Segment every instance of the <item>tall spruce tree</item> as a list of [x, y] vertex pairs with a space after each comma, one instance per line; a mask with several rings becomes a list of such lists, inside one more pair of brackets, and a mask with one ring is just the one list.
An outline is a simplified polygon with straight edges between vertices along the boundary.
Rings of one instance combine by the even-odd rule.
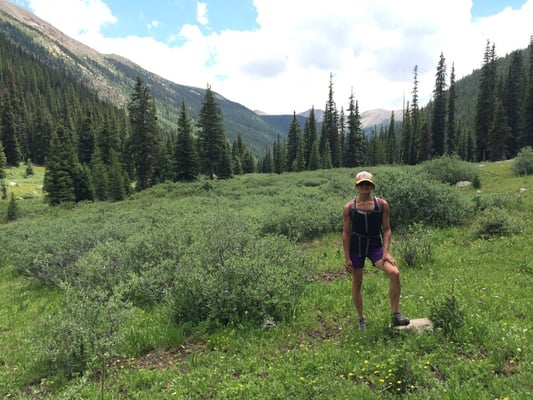
[[365, 152], [364, 143], [365, 141], [359, 111], [358, 103], [354, 98], [353, 89], [352, 91], [349, 100], [347, 127], [346, 143], [345, 147], [344, 164], [347, 167], [353, 167], [364, 164], [364, 156]]
[[408, 164], [410, 160], [410, 149], [411, 141], [410, 141], [412, 133], [411, 114], [409, 107], [409, 102], [407, 102], [406, 106], [403, 112], [403, 116], [401, 128], [400, 149], [400, 154], [399, 159], [400, 163], [404, 164]]
[[2, 141], [7, 162], [7, 165], [12, 166], [17, 166], [22, 159], [21, 149], [19, 143], [18, 126], [16, 122], [17, 119], [13, 105], [13, 99], [10, 91], [6, 88], [3, 89], [0, 101], [1, 110], [0, 111], [0, 141]]
[[298, 156], [299, 148], [300, 144], [299, 139], [301, 133], [300, 126], [294, 110], [293, 117], [290, 124], [287, 138], [286, 149], [286, 171], [295, 171], [295, 162]]
[[277, 140], [273, 145], [273, 170], [276, 174], [280, 174], [285, 171], [286, 159], [285, 146], [281, 142], [279, 134]]
[[227, 146], [227, 142], [223, 120], [220, 108], [210, 87], [208, 85], [200, 110], [198, 123], [200, 130], [198, 134], [198, 146], [201, 171], [207, 175], [210, 179], [214, 179], [215, 175], [220, 175], [222, 168], [227, 169], [225, 165], [226, 160], [230, 155], [226, 154]]
[[310, 169], [310, 161], [313, 147], [315, 142], [318, 150], [318, 136], [314, 105], [312, 107], [308, 117], [305, 121], [304, 128], [304, 157], [306, 169]]
[[483, 161], [487, 161], [489, 132], [493, 122], [495, 107], [496, 83], [496, 66], [495, 45], [491, 46], [489, 41], [487, 41], [479, 85], [478, 97], [476, 101], [475, 122], [475, 131], [477, 146], [477, 160]]
[[[333, 82], [333, 77], [331, 73], [330, 75], [328, 99], [326, 103], [322, 125], [320, 144], [320, 148], [323, 168], [337, 167], [341, 166], [341, 158], [339, 138], [338, 119], [338, 114], [334, 99]], [[329, 161], [325, 159], [329, 157]]]
[[7, 159], [4, 152], [3, 147], [2, 141], [0, 139], [0, 180], [4, 179], [6, 176], [5, 169], [7, 165]]
[[506, 144], [511, 131], [508, 125], [507, 114], [503, 105], [503, 101], [499, 100], [497, 104], [491, 127], [489, 131], [489, 135], [487, 145], [487, 159], [490, 161], [496, 161], [506, 159], [507, 151]]
[[73, 202], [76, 200], [74, 183], [72, 176], [72, 164], [71, 160], [70, 147], [66, 142], [66, 137], [65, 128], [60, 124], [53, 134], [50, 141], [49, 150], [45, 166], [44, 186], [44, 190], [47, 194], [48, 203], [53, 206], [66, 202]]
[[174, 154], [175, 172], [176, 180], [181, 181], [193, 181], [197, 179], [199, 172], [199, 166], [197, 153], [193, 135], [193, 126], [186, 109], [185, 102], [182, 102], [177, 125], [177, 137]]
[[78, 156], [80, 163], [85, 164], [90, 164], [92, 156], [95, 150], [96, 144], [96, 138], [93, 115], [92, 111], [89, 107], [86, 111], [81, 127], [78, 133]]
[[341, 107], [338, 120], [338, 136], [340, 151], [340, 166], [344, 166], [346, 147], [345, 149], [346, 143], [346, 118], [344, 113], [344, 109], [345, 108]]
[[131, 134], [129, 138], [128, 148], [132, 161], [136, 177], [137, 187], [138, 190], [144, 190], [153, 184], [152, 180], [155, 170], [155, 165], [158, 154], [161, 141], [158, 123], [156, 106], [154, 98], [150, 95], [150, 90], [138, 76], [129, 100], [128, 107], [131, 129]]
[[433, 102], [431, 128], [432, 132], [432, 136], [433, 154], [437, 156], [443, 155], [447, 153], [446, 122], [446, 65], [443, 53], [441, 53], [437, 68], [435, 86], [433, 93]]
[[520, 134], [522, 105], [524, 100], [525, 90], [525, 73], [523, 60], [521, 51], [514, 51], [511, 55], [511, 63], [508, 70], [503, 97], [503, 106], [507, 114], [507, 124], [511, 130], [505, 145], [507, 150], [507, 154], [506, 158], [511, 158], [517, 155]]
[[418, 91], [418, 67], [416, 64], [413, 70], [414, 79], [412, 95], [411, 110], [410, 108], [411, 116], [411, 134], [409, 138], [408, 161], [409, 164], [414, 165], [420, 161], [418, 158], [419, 154], [418, 150], [420, 145], [422, 133], [422, 121], [423, 115], [419, 107], [418, 100], [419, 96]]
[[448, 108], [446, 129], [446, 133], [445, 154], [452, 154], [456, 153], [457, 138], [455, 128], [455, 122], [456, 108], [455, 103], [457, 96], [456, 91], [455, 72], [455, 68], [453, 62], [450, 75], [450, 83], [448, 93]]
[[519, 143], [520, 147], [533, 146], [533, 35], [528, 48], [529, 56], [529, 67], [527, 85], [527, 92], [525, 96], [524, 104], [522, 112], [522, 128]]
[[386, 132], [385, 141], [385, 151], [386, 163], [391, 164], [396, 163], [397, 159], [396, 127], [396, 123], [394, 113], [392, 110], [389, 126]]

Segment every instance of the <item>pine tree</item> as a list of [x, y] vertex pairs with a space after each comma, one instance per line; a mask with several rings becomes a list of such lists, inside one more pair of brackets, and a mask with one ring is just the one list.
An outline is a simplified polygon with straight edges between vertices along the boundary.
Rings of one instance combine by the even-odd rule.
[[155, 170], [155, 163], [160, 150], [159, 148], [161, 140], [157, 120], [157, 113], [155, 101], [151, 95], [149, 89], [138, 76], [135, 85], [130, 97], [128, 107], [130, 123], [132, 128], [128, 148], [131, 156], [136, 177], [138, 190], [144, 190], [153, 184], [153, 178]]
[[309, 161], [308, 169], [312, 171], [320, 169], [321, 166], [319, 148], [318, 139], [315, 139], [312, 146], [311, 153]]
[[450, 75], [450, 83], [448, 93], [448, 115], [446, 127], [446, 133], [445, 154], [452, 154], [456, 153], [457, 139], [455, 129], [455, 116], [456, 110], [455, 103], [457, 95], [456, 93], [455, 72], [454, 64], [453, 63]]
[[126, 195], [124, 177], [123, 171], [122, 167], [120, 163], [118, 154], [114, 150], [110, 155], [110, 162], [108, 167], [108, 171], [107, 175], [108, 179], [108, 192], [107, 197], [114, 201], [120, 201], [125, 199]]
[[405, 109], [403, 113], [403, 118], [401, 128], [400, 151], [399, 161], [403, 164], [408, 164], [410, 160], [411, 148], [412, 125], [411, 122], [411, 113], [409, 107], [409, 102], [407, 102]]
[[91, 164], [91, 174], [93, 182], [94, 188], [94, 195], [95, 199], [100, 201], [104, 201], [108, 199], [109, 184], [108, 183], [108, 175], [107, 170], [100, 156], [99, 150], [97, 148], [92, 157]]
[[215, 175], [220, 174], [220, 170], [226, 162], [226, 139], [225, 130], [220, 108], [210, 87], [208, 85], [200, 110], [198, 123], [200, 130], [198, 136], [198, 146], [200, 159], [201, 171], [207, 175], [210, 179], [214, 179]]
[[3, 149], [3, 145], [1, 139], [0, 142], [0, 180], [4, 179], [6, 177], [5, 170], [5, 169], [7, 165], [7, 160]]
[[233, 142], [231, 149], [232, 157], [232, 169], [234, 174], [237, 175], [242, 175], [243, 173], [243, 169], [241, 160], [242, 156], [241, 153], [243, 152], [242, 147], [242, 140], [240, 134], [239, 134], [237, 139]]
[[353, 167], [364, 164], [364, 157], [365, 153], [364, 142], [365, 141], [362, 129], [361, 119], [359, 113], [358, 102], [354, 100], [354, 95], [352, 90], [349, 100], [347, 128], [348, 132], [346, 138], [345, 153], [344, 160], [345, 158], [344, 165], [347, 167]]
[[44, 101], [41, 97], [38, 103], [38, 110], [36, 113], [34, 124], [31, 134], [30, 154], [32, 159], [36, 164], [41, 165], [45, 163], [46, 156], [48, 153], [48, 148], [50, 141], [50, 139], [54, 131], [54, 126], [51, 115], [44, 103]]
[[4, 88], [0, 102], [1, 109], [0, 112], [0, 134], [1, 132], [0, 141], [2, 141], [7, 162], [7, 165], [12, 166], [18, 166], [22, 156], [18, 136], [18, 127], [16, 123], [16, 118], [15, 111], [13, 107], [13, 101], [10, 91]]
[[295, 160], [293, 162], [292, 170], [296, 172], [300, 172], [305, 170], [304, 146], [304, 144], [303, 135], [300, 131], [297, 136], [297, 152]]
[[17, 219], [18, 209], [17, 203], [13, 192], [11, 192], [10, 200], [8, 204], [7, 212], [7, 216], [6, 217], [7, 221], [13, 221]]
[[446, 154], [447, 150], [446, 145], [447, 141], [446, 134], [446, 69], [445, 58], [441, 52], [437, 68], [435, 86], [433, 93], [432, 122], [431, 120], [432, 135], [433, 155], [440, 156]]
[[[338, 123], [338, 116], [336, 106], [333, 97], [333, 81], [332, 74], [330, 74], [329, 90], [328, 99], [325, 108], [320, 141], [320, 147], [322, 162], [324, 168], [338, 167], [341, 166], [341, 160]], [[326, 157], [330, 157], [329, 161], [325, 160]]]
[[523, 109], [522, 114], [522, 126], [520, 138], [519, 143], [521, 147], [533, 146], [533, 35], [531, 41], [528, 48], [529, 54], [529, 68], [527, 86], [527, 92], [525, 97]]
[[218, 178], [223, 179], [227, 179], [232, 178], [233, 173], [232, 168], [231, 149], [229, 143], [226, 141], [223, 151], [221, 164], [217, 168], [217, 174]]
[[80, 129], [78, 135], [78, 156], [80, 163], [85, 164], [90, 164], [92, 156], [95, 150], [96, 142], [96, 136], [95, 132], [93, 116], [91, 110], [87, 109]]
[[486, 161], [488, 152], [488, 144], [489, 132], [493, 122], [495, 106], [496, 72], [496, 62], [495, 49], [494, 44], [491, 48], [490, 42], [487, 42], [479, 85], [478, 97], [476, 102], [475, 125], [475, 132], [477, 144], [477, 160]]
[[47, 199], [50, 205], [54, 206], [66, 202], [74, 202], [76, 198], [74, 184], [71, 174], [71, 157], [68, 153], [68, 147], [64, 142], [66, 139], [63, 125], [59, 125], [55, 132], [52, 135], [49, 147], [49, 152], [45, 166], [44, 189], [47, 194]]
[[522, 106], [525, 93], [525, 73], [522, 55], [522, 51], [516, 51], [511, 54], [511, 63], [508, 70], [503, 98], [503, 106], [507, 114], [507, 124], [511, 130], [505, 145], [507, 152], [507, 157], [511, 158], [517, 155], [520, 135]]
[[388, 164], [392, 164], [396, 163], [397, 159], [396, 153], [397, 149], [396, 138], [396, 124], [394, 114], [394, 110], [391, 113], [390, 123], [388, 128], [386, 132], [385, 143], [385, 151], [386, 161]]
[[338, 125], [339, 132], [338, 137], [340, 150], [339, 154], [340, 166], [344, 166], [346, 147], [346, 120], [343, 107], [342, 106], [339, 114]]
[[199, 172], [198, 158], [194, 141], [193, 132], [193, 125], [187, 113], [186, 107], [184, 102], [182, 102], [177, 125], [177, 137], [174, 154], [175, 172], [176, 180], [181, 181], [193, 181], [197, 179]]
[[258, 164], [258, 171], [260, 172], [267, 173], [271, 173], [273, 172], [273, 168], [272, 153], [270, 149], [271, 148], [267, 148], [265, 152], [265, 156], [263, 157], [260, 168]]
[[273, 145], [273, 170], [276, 174], [280, 174], [285, 171], [286, 159], [285, 146], [283, 146], [278, 135], [277, 141]]
[[507, 114], [504, 108], [502, 99], [497, 104], [491, 128], [489, 134], [487, 145], [487, 159], [490, 161], [498, 161], [506, 158], [507, 149], [506, 144], [510, 135], [511, 131], [507, 123]]
[[244, 150], [244, 154], [241, 156], [242, 162], [241, 161], [242, 166], [242, 170], [244, 174], [256, 172], [256, 168], [255, 161], [253, 155], [249, 149], [245, 148]]
[[304, 129], [304, 157], [306, 169], [310, 169], [310, 162], [312, 151], [313, 146], [316, 142], [318, 146], [318, 136], [314, 105], [310, 112], [308, 117], [305, 122]]
[[301, 133], [299, 123], [296, 117], [296, 113], [293, 111], [293, 117], [290, 124], [287, 138], [286, 149], [286, 161], [287, 171], [293, 171], [295, 161], [298, 156], [299, 148], [299, 136]]
[[411, 124], [411, 134], [409, 138], [408, 161], [409, 164], [413, 165], [421, 161], [418, 159], [419, 153], [418, 149], [420, 145], [422, 133], [422, 121], [423, 115], [419, 107], [418, 102], [418, 67], [416, 64], [413, 70], [414, 80], [412, 95], [412, 99], [410, 112], [411, 112], [410, 118]]

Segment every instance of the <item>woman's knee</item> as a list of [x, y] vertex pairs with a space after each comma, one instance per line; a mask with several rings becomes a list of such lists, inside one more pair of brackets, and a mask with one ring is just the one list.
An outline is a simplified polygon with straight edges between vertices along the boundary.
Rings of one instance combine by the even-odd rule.
[[390, 278], [395, 280], [399, 280], [400, 276], [400, 272], [398, 268], [396, 267], [392, 267], [388, 269], [387, 272]]

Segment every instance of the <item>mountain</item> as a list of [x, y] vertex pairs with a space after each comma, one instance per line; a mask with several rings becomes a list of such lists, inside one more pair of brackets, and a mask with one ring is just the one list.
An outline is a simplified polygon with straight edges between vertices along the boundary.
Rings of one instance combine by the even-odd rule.
[[[381, 126], [389, 127], [392, 111], [383, 109], [374, 109], [361, 113], [361, 124], [364, 132], [368, 135], [374, 128], [378, 131]], [[285, 133], [287, 132], [294, 115], [269, 115], [259, 111], [255, 111], [257, 115], [270, 125]], [[296, 114], [296, 117], [301, 129], [303, 129], [305, 122], [311, 111], [311, 109], [304, 112]], [[315, 109], [315, 118], [319, 132], [320, 130], [323, 119], [324, 111]], [[402, 110], [394, 110], [394, 117], [396, 122], [400, 122], [403, 118], [403, 114]]]
[[[98, 93], [99, 97], [120, 107], [124, 106], [128, 100], [136, 78], [140, 77], [149, 87], [158, 107], [159, 121], [164, 130], [175, 130], [177, 118], [182, 101], [187, 105], [191, 117], [195, 119], [200, 110], [206, 89], [177, 84], [148, 71], [122, 57], [115, 55], [105, 55], [69, 37], [51, 25], [31, 13], [5, 0], [0, 0], [0, 31], [20, 48], [36, 57], [43, 63], [51, 67], [63, 70]], [[281, 131], [266, 122], [252, 111], [240, 104], [229, 100], [220, 94], [215, 93], [223, 117], [228, 138], [232, 141], [240, 134], [244, 143], [257, 155], [263, 154], [266, 147], [271, 147], [279, 135], [286, 138], [286, 131]]]

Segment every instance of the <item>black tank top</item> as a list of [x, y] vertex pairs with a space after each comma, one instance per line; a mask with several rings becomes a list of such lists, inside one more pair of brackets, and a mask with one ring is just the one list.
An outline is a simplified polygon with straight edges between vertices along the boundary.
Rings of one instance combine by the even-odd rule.
[[369, 250], [379, 248], [383, 246], [382, 239], [382, 209], [379, 202], [380, 199], [374, 196], [374, 209], [369, 211], [365, 210], [357, 209], [355, 200], [353, 200], [351, 209], [350, 210], [351, 228], [350, 247], [351, 251], [357, 251], [360, 256], [366, 256]]

